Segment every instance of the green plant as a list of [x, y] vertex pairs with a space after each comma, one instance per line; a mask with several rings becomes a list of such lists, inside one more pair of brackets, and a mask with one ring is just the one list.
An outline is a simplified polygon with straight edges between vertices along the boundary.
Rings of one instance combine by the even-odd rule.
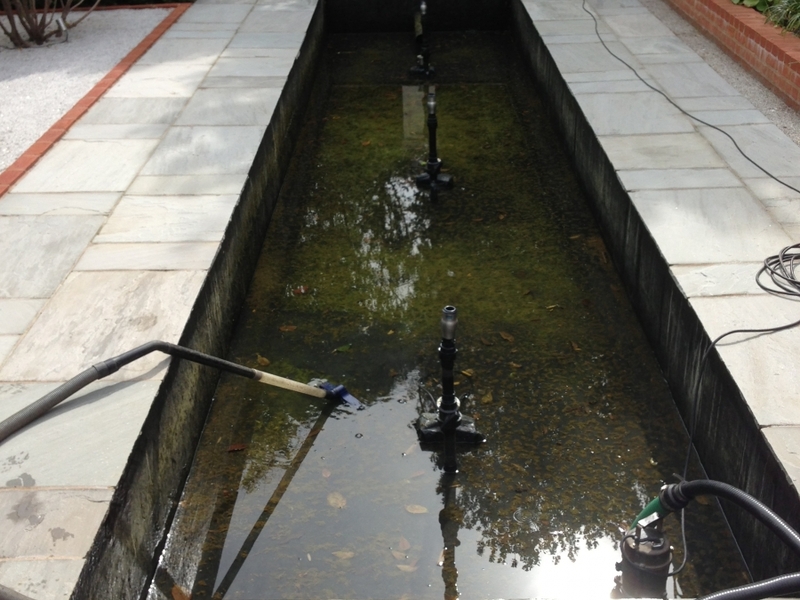
[[743, 5], [747, 7], [755, 9], [762, 13], [766, 11], [779, 0], [732, 0], [733, 3], [739, 5]]
[[789, 32], [797, 33], [800, 29], [800, 0], [777, 0], [774, 4], [765, 11], [765, 15], [769, 21]]
[[[1, 16], [5, 16], [6, 22], [0, 17], [0, 28], [11, 41], [15, 47], [22, 48], [30, 47], [31, 44], [41, 45], [53, 37], [61, 37], [65, 31], [76, 26], [96, 7], [100, 0], [95, 0], [93, 5], [77, 20], [70, 22], [69, 17], [70, 11], [80, 6], [84, 0], [45, 0], [37, 5], [37, 0], [0, 0]], [[27, 36], [27, 40], [23, 35], [23, 31]]]

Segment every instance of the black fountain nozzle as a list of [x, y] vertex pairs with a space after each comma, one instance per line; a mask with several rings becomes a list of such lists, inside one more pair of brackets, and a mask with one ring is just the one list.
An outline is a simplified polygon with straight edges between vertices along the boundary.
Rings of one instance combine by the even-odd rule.
[[436, 136], [438, 124], [436, 113], [436, 98], [435, 89], [431, 86], [426, 103], [428, 111], [427, 125], [429, 134], [429, 154], [426, 166], [426, 171], [415, 178], [417, 185], [421, 187], [429, 187], [434, 194], [441, 189], [448, 189], [452, 187], [454, 182], [451, 175], [441, 173], [442, 161], [438, 158]]
[[429, 64], [430, 52], [425, 33], [426, 23], [427, 5], [425, 0], [422, 0], [420, 4], [419, 9], [415, 14], [415, 52], [417, 63], [410, 70], [411, 76], [419, 78], [430, 78], [434, 73], [434, 68]]
[[[417, 425], [418, 438], [424, 444], [445, 442], [445, 453], [449, 455], [453, 444], [479, 444], [485, 442], [486, 438], [476, 430], [474, 419], [460, 413], [460, 402], [454, 392], [454, 366], [457, 350], [455, 343], [455, 331], [457, 323], [457, 309], [453, 306], [445, 306], [442, 312], [441, 323], [442, 338], [439, 348], [439, 356], [442, 369], [442, 395], [437, 402], [437, 413], [423, 413], [418, 420]], [[445, 470], [455, 470], [455, 462], [454, 455], [445, 457]]]

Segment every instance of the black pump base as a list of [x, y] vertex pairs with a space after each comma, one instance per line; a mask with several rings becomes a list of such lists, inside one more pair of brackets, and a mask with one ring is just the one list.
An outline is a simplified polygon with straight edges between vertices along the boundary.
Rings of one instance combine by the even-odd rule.
[[453, 434], [457, 444], [480, 444], [486, 442], [486, 438], [476, 430], [474, 419], [462, 415], [458, 423], [454, 428], [450, 427], [444, 428], [437, 413], [423, 413], [417, 423], [417, 432], [420, 442], [424, 444], [429, 444], [444, 443], [447, 434]]
[[440, 189], [448, 189], [452, 188], [454, 181], [452, 175], [439, 173], [432, 177], [431, 174], [426, 172], [415, 177], [416, 184], [420, 187], [430, 187]]

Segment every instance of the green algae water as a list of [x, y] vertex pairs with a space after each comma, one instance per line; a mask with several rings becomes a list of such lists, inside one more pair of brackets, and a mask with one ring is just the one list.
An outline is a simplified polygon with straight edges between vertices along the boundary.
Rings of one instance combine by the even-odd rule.
[[[427, 156], [424, 99], [430, 89], [407, 78], [414, 57], [408, 35], [331, 36], [325, 49], [321, 80], [266, 240], [232, 346], [229, 359], [303, 382], [319, 378], [343, 384], [368, 407], [359, 411], [223, 375], [150, 597], [184, 598], [391, 599], [613, 596], [620, 535], [648, 500], [683, 467], [687, 439], [668, 390], [624, 294], [595, 223], [545, 111], [503, 33], [439, 34], [434, 41], [439, 155], [456, 186], [433, 199], [413, 183]], [[488, 442], [459, 450], [457, 475], [443, 474], [441, 453], [419, 447], [414, 423], [440, 396], [439, 319], [445, 304], [458, 307], [456, 389], [463, 413], [473, 418]], [[669, 596], [693, 596], [746, 583], [744, 568], [716, 505], [694, 503], [686, 513], [690, 563], [668, 586]], [[671, 516], [666, 526], [678, 565], [683, 555], [678, 520]]]

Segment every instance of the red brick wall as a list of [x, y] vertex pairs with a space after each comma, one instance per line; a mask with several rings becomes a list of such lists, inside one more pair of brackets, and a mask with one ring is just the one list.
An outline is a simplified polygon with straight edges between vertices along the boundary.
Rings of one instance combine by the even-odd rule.
[[733, 4], [730, 0], [667, 0], [675, 9], [715, 41], [728, 53], [755, 75], [793, 108], [800, 109], [800, 37], [787, 33], [765, 22], [764, 16], [752, 9]]

